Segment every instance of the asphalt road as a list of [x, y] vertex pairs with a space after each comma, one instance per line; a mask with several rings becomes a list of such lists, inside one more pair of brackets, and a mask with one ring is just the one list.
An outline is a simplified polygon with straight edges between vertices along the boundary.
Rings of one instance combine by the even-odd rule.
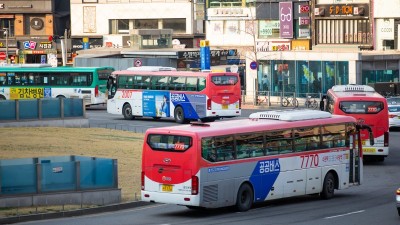
[[[231, 225], [248, 224], [272, 224], [321, 225], [335, 225], [339, 224], [343, 225], [352, 224], [374, 225], [378, 224], [391, 225], [399, 224], [400, 220], [395, 205], [395, 191], [400, 185], [399, 173], [400, 169], [400, 132], [390, 131], [391, 154], [383, 163], [373, 162], [366, 162], [364, 168], [364, 183], [360, 186], [354, 187], [344, 190], [336, 191], [334, 199], [328, 200], [320, 200], [318, 196], [306, 196], [279, 200], [258, 204], [252, 209], [247, 212], [240, 213], [234, 212], [229, 208], [213, 210], [190, 210], [182, 206], [159, 204], [118, 211], [77, 217], [27, 222], [22, 224], [38, 224], [45, 225], [49, 224], [67, 225], [71, 224], [82, 225], [94, 224], [98, 225], [163, 224], [189, 224], [193, 225], [214, 224], [227, 224]], [[118, 116], [107, 114], [104, 109], [88, 109], [87, 114], [91, 126], [108, 125], [111, 129], [111, 126], [126, 126], [140, 130], [144, 130], [150, 127], [155, 127], [177, 125], [173, 120], [163, 120], [155, 121], [151, 119], [138, 119], [130, 121], [123, 120], [122, 116]], [[243, 111], [243, 117], [257, 110], [247, 110]]]

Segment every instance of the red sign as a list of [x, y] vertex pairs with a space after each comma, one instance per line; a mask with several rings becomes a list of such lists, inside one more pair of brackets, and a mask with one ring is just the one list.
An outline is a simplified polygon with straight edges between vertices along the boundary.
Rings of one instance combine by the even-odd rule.
[[5, 52], [0, 52], [0, 60], [5, 60], [6, 59], [6, 55]]
[[299, 5], [299, 13], [309, 13], [310, 11], [310, 6], [308, 5]]

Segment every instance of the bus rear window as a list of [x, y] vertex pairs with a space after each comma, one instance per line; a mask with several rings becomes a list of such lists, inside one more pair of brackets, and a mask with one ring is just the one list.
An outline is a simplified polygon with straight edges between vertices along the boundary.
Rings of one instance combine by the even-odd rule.
[[378, 113], [384, 109], [384, 105], [383, 102], [375, 101], [349, 101], [347, 102], [340, 102], [339, 107], [344, 113], [349, 114], [374, 114]]
[[152, 134], [150, 134], [147, 139], [147, 143], [153, 150], [164, 151], [182, 152], [187, 150], [187, 149], [191, 147], [192, 143], [192, 138], [187, 136], [175, 135]]
[[237, 76], [229, 75], [214, 75], [216, 76], [212, 76], [212, 83], [214, 83], [216, 85], [234, 85], [238, 82], [238, 78]]

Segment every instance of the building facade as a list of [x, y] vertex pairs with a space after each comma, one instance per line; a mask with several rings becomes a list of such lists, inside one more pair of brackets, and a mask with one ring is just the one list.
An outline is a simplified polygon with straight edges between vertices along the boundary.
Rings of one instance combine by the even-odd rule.
[[[75, 0], [71, 0], [71, 24], [72, 28], [71, 33], [72, 51], [75, 52], [83, 49], [100, 47], [119, 48], [131, 48], [130, 38], [132, 30], [159, 29], [173, 29], [172, 39], [178, 40], [180, 44], [188, 48], [199, 47], [200, 40], [204, 39], [204, 4], [202, 1], [180, 0]], [[150, 45], [160, 45], [152, 40]], [[172, 44], [162, 42], [167, 46]]]
[[65, 29], [69, 29], [69, 17], [70, 19], [69, 1], [46, 0], [32, 1], [21, 1], [5, 0], [0, 3], [0, 61], [3, 63], [14, 63], [52, 63], [57, 65], [58, 51], [57, 43], [48, 40], [50, 36], [59, 36], [64, 35]]

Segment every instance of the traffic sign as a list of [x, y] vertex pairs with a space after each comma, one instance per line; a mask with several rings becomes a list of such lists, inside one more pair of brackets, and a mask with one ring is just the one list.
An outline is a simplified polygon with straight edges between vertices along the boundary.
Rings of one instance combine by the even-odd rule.
[[250, 68], [253, 70], [257, 69], [257, 62], [253, 61], [250, 63]]
[[4, 52], [0, 52], [0, 60], [6, 60], [6, 53]]
[[137, 67], [141, 67], [142, 65], [142, 61], [140, 59], [136, 59], [134, 62], [134, 66]]

